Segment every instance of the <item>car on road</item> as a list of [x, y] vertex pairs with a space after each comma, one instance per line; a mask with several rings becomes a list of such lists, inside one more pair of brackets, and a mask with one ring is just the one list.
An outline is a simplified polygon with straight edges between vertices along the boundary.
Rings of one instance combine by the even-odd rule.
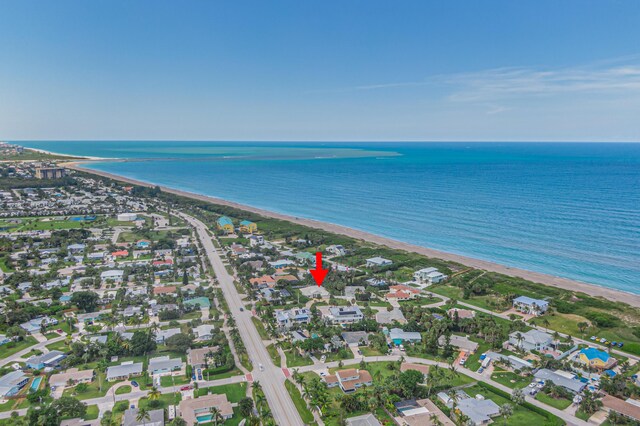
[[241, 307], [239, 308], [240, 312], [243, 312], [245, 310], [243, 309], [245, 308]]
[[139, 386], [138, 382], [134, 380], [135, 381], [131, 381], [131, 385], [134, 387], [139, 387]]
[[264, 367], [262, 363], [259, 363], [259, 367], [260, 371], [264, 371]]
[[130, 409], [133, 409], [131, 410], [135, 409], [135, 405], [133, 404], [131, 404], [130, 407]]
[[320, 376], [323, 377], [327, 376], [328, 374], [327, 372], [323, 371], [321, 373], [320, 371]]
[[362, 355], [362, 351], [359, 349], [358, 348], [357, 353], [360, 355]]
[[186, 391], [191, 390], [191, 386], [189, 385], [185, 386], [182, 386], [180, 389], [180, 391]]

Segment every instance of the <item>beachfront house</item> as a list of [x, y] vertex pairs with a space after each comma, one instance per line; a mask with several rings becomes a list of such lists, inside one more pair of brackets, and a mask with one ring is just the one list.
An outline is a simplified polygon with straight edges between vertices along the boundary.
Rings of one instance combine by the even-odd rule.
[[447, 279], [446, 275], [440, 272], [439, 272], [437, 268], [430, 267], [428, 268], [424, 268], [417, 271], [413, 273], [414, 281], [418, 283], [430, 285], [439, 283]]
[[388, 266], [392, 265], [393, 261], [380, 257], [375, 257], [367, 259], [366, 258], [366, 262], [365, 266], [369, 268], [381, 267]]
[[233, 233], [234, 231], [234, 226], [232, 220], [228, 217], [224, 216], [220, 216], [222, 217], [218, 218], [216, 223], [218, 229], [226, 233]]
[[513, 300], [513, 306], [517, 311], [536, 316], [542, 315], [547, 311], [549, 306], [549, 302], [540, 299], [536, 299], [525, 296], [519, 296]]
[[240, 231], [244, 233], [253, 233], [257, 231], [257, 224], [253, 222], [246, 220], [244, 220], [240, 222]]

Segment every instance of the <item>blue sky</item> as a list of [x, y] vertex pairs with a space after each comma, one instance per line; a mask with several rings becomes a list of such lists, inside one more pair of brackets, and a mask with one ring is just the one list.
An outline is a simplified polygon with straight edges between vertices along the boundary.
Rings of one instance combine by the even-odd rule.
[[490, 1], [345, 1], [25, 1], [0, 0], [0, 139], [170, 139], [253, 140], [535, 140], [640, 141], [640, 1]]

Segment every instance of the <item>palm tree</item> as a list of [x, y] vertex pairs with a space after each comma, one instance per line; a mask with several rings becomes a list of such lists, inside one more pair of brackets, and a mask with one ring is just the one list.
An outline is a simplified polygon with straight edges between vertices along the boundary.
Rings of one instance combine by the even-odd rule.
[[219, 409], [216, 407], [210, 407], [210, 409], [209, 410], [212, 415], [212, 419], [211, 419], [214, 423], [215, 426], [217, 426], [217, 425], [220, 420], [224, 420]]
[[513, 414], [513, 408], [510, 404], [506, 403], [500, 407], [499, 412], [502, 416], [503, 416], [505, 425], [507, 424], [507, 421], [509, 417]]
[[137, 414], [136, 419], [137, 422], [143, 422], [143, 425], [146, 425], [146, 421], [151, 419], [150, 418], [150, 414], [148, 409], [143, 407], [140, 407]]
[[148, 395], [148, 399], [151, 401], [159, 399], [161, 395], [161, 392], [154, 386], [153, 386], [150, 391]]

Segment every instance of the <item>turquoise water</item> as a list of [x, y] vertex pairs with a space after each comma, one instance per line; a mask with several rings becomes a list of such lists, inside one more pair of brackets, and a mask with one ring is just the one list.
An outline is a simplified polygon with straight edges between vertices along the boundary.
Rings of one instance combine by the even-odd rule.
[[491, 143], [283, 143], [121, 142], [24, 142], [27, 146], [78, 155], [125, 158], [126, 162], [104, 162], [93, 164], [94, 168], [158, 184], [223, 198], [266, 209], [335, 223], [423, 246], [636, 293], [640, 293], [640, 144]]
[[42, 377], [36, 377], [32, 382], [31, 387], [30, 385], [31, 390], [36, 391], [37, 391], [41, 381], [42, 381]]

